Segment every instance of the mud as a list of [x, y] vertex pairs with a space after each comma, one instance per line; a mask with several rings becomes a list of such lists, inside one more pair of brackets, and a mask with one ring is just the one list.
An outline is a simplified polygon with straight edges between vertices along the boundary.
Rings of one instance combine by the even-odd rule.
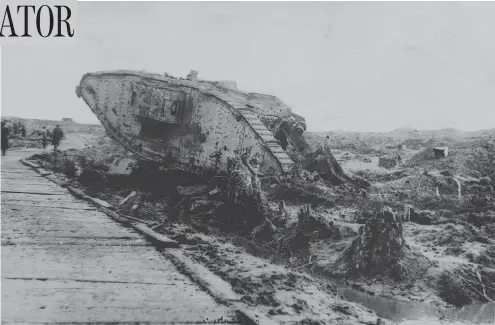
[[[361, 303], [370, 299], [390, 299], [406, 304], [401, 308], [418, 310], [433, 303], [439, 311], [449, 306], [464, 306], [493, 301], [495, 231], [493, 201], [493, 178], [479, 177], [484, 169], [471, 170], [461, 163], [429, 160], [411, 150], [406, 156], [404, 164], [390, 171], [362, 170], [359, 174], [372, 182], [366, 190], [346, 185], [331, 186], [323, 180], [309, 181], [296, 177], [283, 179], [269, 178], [257, 180], [248, 168], [237, 169], [243, 180], [250, 180], [241, 187], [249, 192], [236, 190], [232, 175], [199, 178], [185, 173], [162, 172], [158, 167], [148, 167], [123, 180], [106, 176], [100, 181], [76, 180], [70, 169], [57, 169], [87, 191], [116, 205], [133, 190], [139, 193], [119, 209], [129, 212], [135, 205], [134, 216], [155, 222], [157, 229], [192, 247], [188, 254], [205, 264], [214, 272], [230, 281], [247, 302], [266, 307], [268, 312], [282, 319], [298, 319], [299, 323], [326, 322], [333, 316], [328, 314], [319, 320], [314, 316], [321, 306], [301, 303], [307, 281], [315, 281], [333, 313], [343, 318], [338, 321], [356, 321], [361, 312], [351, 312], [339, 306], [341, 299], [329, 285], [328, 276], [343, 285], [339, 292], [351, 292], [347, 296]], [[80, 161], [70, 157], [87, 156], [90, 151], [73, 154], [65, 151], [68, 163], [77, 160], [84, 172], [105, 169], [98, 164], [108, 166], [111, 157], [98, 148], [89, 148], [96, 151], [98, 159]], [[377, 217], [386, 205], [393, 216], [393, 223], [378, 221]], [[295, 270], [296, 280], [278, 279], [288, 269]], [[290, 289], [299, 293], [296, 300], [279, 293]], [[40, 162], [50, 169], [49, 156], [37, 156]], [[460, 180], [462, 198], [458, 197], [458, 186], [452, 179], [453, 175]], [[263, 235], [253, 237], [253, 228], [261, 226]], [[304, 273], [313, 273], [324, 278], [308, 280]], [[245, 267], [247, 260], [255, 267]], [[366, 299], [358, 298], [358, 294], [367, 295]], [[252, 254], [261, 257], [252, 261]], [[383, 233], [378, 238], [371, 233]], [[267, 218], [272, 226], [263, 223]], [[336, 158], [342, 157], [341, 153], [336, 153]], [[383, 270], [383, 265], [393, 265]], [[363, 151], [358, 159], [363, 160]]]

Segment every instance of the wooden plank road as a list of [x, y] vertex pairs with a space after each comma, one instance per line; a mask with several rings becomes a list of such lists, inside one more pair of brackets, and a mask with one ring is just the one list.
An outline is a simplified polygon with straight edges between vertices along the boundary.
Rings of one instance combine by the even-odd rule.
[[1, 259], [2, 323], [9, 324], [77, 323], [108, 324], [126, 323], [171, 324], [213, 323], [218, 320], [238, 322], [233, 310], [217, 303], [188, 278], [177, 270], [170, 261], [161, 254], [137, 233], [116, 223], [88, 203], [74, 198], [66, 189], [58, 187], [29, 168], [19, 163], [19, 159], [33, 154], [33, 150], [23, 151], [10, 151], [1, 160], [1, 192], [2, 250]]

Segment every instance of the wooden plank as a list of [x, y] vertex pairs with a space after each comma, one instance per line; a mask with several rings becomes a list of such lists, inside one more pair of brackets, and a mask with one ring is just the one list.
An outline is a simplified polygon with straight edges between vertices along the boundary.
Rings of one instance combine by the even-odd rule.
[[[2, 196], [2, 209], [4, 204], [8, 204], [10, 208], [19, 210], [25, 207], [30, 208], [34, 207], [39, 208], [47, 209], [51, 208], [65, 210], [87, 210], [96, 211], [96, 207], [83, 203], [74, 203], [67, 204], [61, 203], [59, 204], [52, 201], [48, 202], [42, 201], [20, 201], [4, 200], [3, 195]], [[69, 211], [67, 211], [67, 213], [72, 213]]]
[[33, 237], [12, 236], [3, 234], [1, 245], [4, 246], [18, 245], [22, 246], [35, 245], [39, 247], [41, 246], [74, 245], [86, 246], [88, 250], [94, 247], [107, 246], [117, 246], [121, 247], [136, 246], [152, 246], [151, 243], [141, 238], [139, 239], [124, 239], [102, 238], [90, 238], [92, 237], [84, 238], [71, 237], [69, 238], [63, 237], [31, 236]]
[[[21, 245], [2, 247], [2, 259], [11, 260], [17, 262], [7, 264], [3, 263], [1, 267], [2, 277], [7, 278], [11, 277], [22, 278], [65, 278], [75, 280], [148, 283], [167, 285], [173, 285], [177, 283], [177, 279], [186, 277], [180, 274], [170, 277], [165, 275], [176, 272], [176, 268], [169, 260], [152, 248], [145, 246], [99, 246], [79, 245], [75, 246], [65, 245], [44, 246], [41, 250], [39, 246]], [[185, 286], [195, 286], [191, 282], [185, 281]], [[22, 257], [17, 261], [15, 257]]]
[[109, 209], [115, 209], [112, 205], [105, 201], [101, 200], [97, 198], [94, 198], [88, 195], [81, 190], [70, 186], [67, 186], [68, 190], [74, 195], [79, 198], [80, 198], [91, 201], [92, 202], [99, 206]]
[[41, 187], [44, 186], [47, 188], [52, 189], [58, 189], [59, 191], [63, 191], [65, 192], [61, 187], [56, 184], [49, 181], [43, 177], [44, 178], [36, 179], [21, 179], [23, 180], [15, 179], [2, 179], [2, 188], [4, 186], [3, 185], [20, 186], [24, 188], [31, 186]]
[[154, 241], [156, 243], [161, 247], [174, 248], [179, 246], [178, 242], [167, 237], [154, 231], [145, 225], [140, 223], [132, 223], [132, 225], [135, 229], [143, 234], [147, 237]]
[[32, 173], [27, 174], [26, 171], [12, 172], [11, 172], [3, 170], [1, 172], [1, 176], [2, 180], [4, 178], [24, 179], [31, 178], [41, 178], [41, 175], [34, 173], [30, 174]]
[[114, 209], [114, 207], [109, 203], [103, 200], [89, 196], [89, 199], [94, 203], [99, 206], [109, 209]]
[[2, 188], [2, 193], [22, 194], [28, 194], [44, 196], [57, 195], [63, 195], [66, 193], [60, 192], [53, 192], [53, 191], [38, 189], [40, 190], [34, 189], [32, 191], [22, 190], [7, 190], [9, 189], [3, 190]]
[[59, 188], [60, 190], [60, 186], [50, 182], [44, 182], [46, 181], [44, 177], [40, 177], [39, 179], [25, 178], [27, 179], [9, 178], [2, 178], [2, 188], [4, 184], [7, 185], [16, 185], [21, 184], [25, 186], [32, 186], [30, 185], [39, 186], [46, 186], [50, 188]]
[[44, 176], [48, 179], [59, 186], [63, 187], [67, 187], [68, 185], [68, 183], [58, 178], [54, 175], [46, 175], [48, 176]]
[[122, 206], [124, 204], [129, 200], [133, 198], [135, 195], [136, 197], [137, 192], [136, 191], [132, 191], [130, 194], [121, 200], [119, 201], [118, 206]]
[[211, 272], [205, 267], [193, 261], [179, 250], [177, 249], [172, 249], [164, 251], [164, 255], [170, 259], [178, 266], [186, 272], [192, 278], [215, 297], [221, 301], [227, 303], [240, 301], [240, 297], [234, 292], [230, 284]]
[[101, 207], [98, 209], [103, 212], [114, 220], [121, 223], [126, 223], [126, 224], [130, 223], [130, 220], [122, 217], [117, 213], [108, 209]]
[[33, 184], [7, 183], [2, 182], [2, 186], [1, 188], [2, 192], [19, 193], [28, 193], [32, 194], [37, 193], [43, 193], [44, 195], [55, 194], [65, 194], [68, 192], [59, 186], [52, 183], [47, 185], [48, 184]]
[[59, 188], [60, 190], [60, 186], [49, 180], [44, 177], [34, 178], [30, 177], [25, 179], [21, 178], [14, 178], [6, 179], [2, 178], [2, 183], [11, 184], [31, 185], [31, 184], [39, 186], [46, 186], [50, 188]]
[[42, 195], [62, 195], [66, 193], [60, 192], [54, 192], [46, 190], [38, 190], [34, 189], [31, 193], [31, 191], [19, 190], [21, 191], [11, 190], [2, 190], [2, 193], [25, 194]]
[[103, 212], [107, 215], [109, 216], [116, 221], [121, 223], [125, 223], [127, 224], [132, 222], [136, 222], [148, 225], [151, 225], [152, 223], [145, 220], [141, 220], [133, 217], [112, 211], [103, 207], [100, 207], [99, 210]]
[[2, 211], [2, 236], [29, 238], [49, 237], [76, 238], [87, 238], [114, 239], [118, 238], [123, 239], [137, 239], [141, 237], [131, 229], [119, 227], [104, 215], [98, 214], [92, 217], [90, 214], [78, 213], [77, 216], [71, 216], [66, 213], [59, 213], [52, 215], [41, 215], [35, 210], [15, 214]]
[[14, 175], [18, 175], [20, 174], [25, 175], [26, 171], [32, 172], [32, 170], [24, 169], [7, 170], [2, 166], [1, 174], [3, 175], [5, 174]]
[[235, 315], [229, 309], [214, 302], [211, 297], [193, 287], [183, 285], [188, 280], [182, 279], [172, 286], [123, 283], [102, 283], [80, 282], [67, 280], [53, 281], [42, 281], [14, 280], [2, 279], [2, 322], [25, 322], [48, 323], [66, 322], [70, 323], [81, 322], [97, 323], [102, 322], [161, 322], [178, 323], [182, 322], [199, 323], [221, 319], [236, 319]]
[[40, 165], [35, 163], [21, 158], [20, 161], [23, 164], [33, 168], [38, 168], [42, 167]]
[[18, 163], [12, 164], [4, 164], [2, 163], [1, 167], [2, 171], [28, 171], [33, 172], [35, 171], [31, 168]]
[[82, 199], [89, 200], [89, 196], [81, 190], [73, 187], [72, 186], [68, 186], [67, 188], [72, 194], [78, 198]]
[[[18, 201], [29, 202], [29, 201], [36, 202], [40, 202], [40, 195], [36, 194], [22, 193], [3, 193], [2, 196], [2, 202]], [[45, 202], [61, 203], [68, 204], [77, 203], [81, 204], [81, 201], [79, 201], [73, 197], [64, 193], [59, 195], [46, 195], [42, 197], [44, 203]]]
[[48, 175], [53, 174], [53, 172], [42, 168], [39, 168], [35, 170], [41, 175], [44, 176]]
[[[49, 186], [32, 183], [33, 184], [25, 183], [21, 186], [25, 188], [29, 187], [31, 192], [33, 193], [42, 191], [43, 192], [51, 191], [53, 193], [65, 193], [68, 191], [64, 191], [64, 189], [59, 186], [55, 184], [53, 184]], [[7, 191], [16, 193], [17, 191], [18, 193], [19, 184], [14, 183], [6, 182], [2, 180], [1, 189], [3, 191]]]
[[[33, 208], [37, 213], [44, 214], [49, 214], [58, 213], [67, 214], [68, 216], [72, 216], [72, 213], [76, 213], [84, 211], [91, 211], [95, 212], [98, 211], [97, 208], [91, 205], [84, 201], [74, 202], [59, 200], [48, 200], [54, 198], [54, 196], [50, 196], [45, 199], [49, 202], [41, 201], [25, 201], [4, 199], [2, 194], [2, 204], [1, 208], [3, 212], [4, 210], [8, 211], [33, 211]], [[76, 210], [73, 212], [64, 210]], [[13, 193], [6, 193], [9, 195]], [[16, 213], [20, 212], [13, 212]]]
[[97, 210], [83, 210], [61, 211], [57, 209], [49, 209], [33, 207], [16, 208], [5, 205], [1, 205], [2, 217], [6, 218], [5, 220], [12, 223], [17, 222], [30, 223], [34, 223], [38, 226], [49, 225], [56, 223], [59, 223], [61, 227], [73, 227], [77, 226], [81, 227], [86, 224], [90, 227], [94, 224], [108, 225], [109, 226], [115, 227], [116, 224], [104, 214]]
[[31, 170], [33, 170], [29, 167], [24, 165], [17, 160], [11, 161], [3, 160], [2, 158], [1, 166], [3, 170], [4, 166], [6, 168]]

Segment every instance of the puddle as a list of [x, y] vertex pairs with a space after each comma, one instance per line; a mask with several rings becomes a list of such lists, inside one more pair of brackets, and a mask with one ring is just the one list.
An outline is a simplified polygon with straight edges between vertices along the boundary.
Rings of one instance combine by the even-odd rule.
[[[391, 320], [401, 325], [418, 324], [437, 324], [441, 325], [452, 324], [495, 324], [495, 303], [474, 303], [461, 308], [453, 308], [445, 309], [430, 303], [398, 301], [376, 296], [372, 296], [342, 285], [338, 285], [338, 294], [350, 301], [358, 303], [374, 311], [379, 317]], [[329, 281], [334, 282], [331, 278]]]
[[[357, 303], [375, 312], [378, 317], [390, 320], [396, 324], [405, 325], [446, 325], [469, 324], [495, 324], [495, 304], [477, 302], [461, 308], [451, 308], [447, 309], [433, 304], [421, 302], [400, 301], [371, 295], [362, 292], [344, 285], [337, 280], [330, 277], [313, 273], [312, 275], [330, 282], [336, 285], [338, 294], [349, 301]], [[261, 246], [250, 240], [238, 237], [229, 238], [233, 244], [244, 247], [249, 254], [268, 260], [274, 264], [285, 266], [290, 264], [287, 259], [275, 252]]]

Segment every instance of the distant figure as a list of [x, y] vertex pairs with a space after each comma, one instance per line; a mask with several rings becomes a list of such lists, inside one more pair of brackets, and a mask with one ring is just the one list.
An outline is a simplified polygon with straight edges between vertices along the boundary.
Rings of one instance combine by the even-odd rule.
[[9, 146], [8, 138], [9, 134], [9, 131], [7, 126], [5, 122], [3, 120], [1, 123], [1, 146], [2, 154], [4, 157]]
[[41, 138], [43, 150], [44, 148], [45, 150], [48, 143], [48, 131], [45, 126], [42, 126], [41, 133]]
[[20, 130], [19, 129], [19, 123], [18, 121], [14, 121], [13, 124], [13, 134], [17, 135], [18, 134]]
[[26, 128], [24, 124], [21, 124], [21, 134], [24, 139], [26, 136]]
[[52, 140], [52, 144], [54, 147], [54, 151], [57, 151], [57, 147], [59, 146], [60, 142], [64, 137], [64, 134], [62, 130], [59, 125], [56, 125], [55, 129], [53, 131]]

